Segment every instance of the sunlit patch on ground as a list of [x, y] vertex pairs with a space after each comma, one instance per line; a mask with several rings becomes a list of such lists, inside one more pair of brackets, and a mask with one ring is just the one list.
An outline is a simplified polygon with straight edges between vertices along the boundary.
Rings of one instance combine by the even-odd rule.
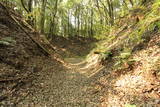
[[[160, 66], [160, 49], [158, 45], [155, 45], [160, 42], [160, 39], [158, 35], [157, 35], [152, 38], [152, 39], [148, 44], [145, 49], [139, 51], [134, 54], [132, 58], [137, 61], [134, 66], [134, 69], [126, 71], [125, 72], [124, 74], [119, 73], [119, 71], [111, 73], [111, 75], [109, 76], [104, 76], [103, 78], [99, 79], [100, 84], [103, 84], [107, 91], [106, 91], [101, 104], [100, 107], [125, 107], [126, 105], [130, 105], [138, 107], [159, 107], [160, 105], [160, 82], [158, 77], [159, 77], [157, 73]], [[116, 76], [112, 75], [115, 73]], [[103, 79], [104, 81], [100, 80]]]
[[74, 71], [78, 72], [83, 75], [89, 78], [90, 77], [94, 75], [100, 71], [104, 68], [100, 63], [100, 55], [94, 54], [92, 54], [92, 55], [85, 59], [79, 58], [66, 58], [65, 61], [68, 62], [68, 65], [66, 65], [67, 68], [74, 69]]
[[[124, 75], [116, 79], [115, 83], [112, 87], [111, 85], [112, 88], [108, 90], [105, 101], [101, 104], [106, 106], [103, 107], [123, 107], [128, 104], [131, 104], [139, 106], [137, 107], [143, 106], [147, 105], [151, 106], [158, 105], [160, 102], [159, 96], [157, 94], [154, 90], [155, 88], [156, 90], [155, 85], [143, 77], [144, 76], [138, 75], [134, 75], [126, 74], [128, 75]], [[154, 107], [159, 107], [157, 106], [156, 106]]]
[[148, 86], [150, 83], [146, 81], [144, 77], [140, 76], [132, 75], [134, 76], [130, 75], [126, 75], [121, 77], [119, 77], [121, 78], [117, 80], [115, 84], [116, 89], [119, 90], [126, 92], [132, 93], [133, 92], [138, 92], [139, 90], [139, 88], [145, 88], [147, 84]]

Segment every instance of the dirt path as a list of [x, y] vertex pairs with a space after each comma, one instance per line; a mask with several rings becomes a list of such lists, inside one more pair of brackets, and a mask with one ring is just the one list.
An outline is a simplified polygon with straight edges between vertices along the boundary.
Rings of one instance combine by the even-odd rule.
[[[77, 65], [71, 69], [55, 66], [48, 66], [51, 68], [48, 68], [44, 69], [43, 74], [40, 71], [38, 79], [33, 82], [37, 88], [30, 89], [32, 94], [30, 94], [26, 97], [24, 101], [19, 104], [18, 107], [66, 107], [97, 107], [98, 105], [100, 95], [95, 95], [96, 92], [93, 86], [93, 82], [96, 81], [89, 77], [89, 73], [91, 75], [96, 71], [95, 67], [99, 68], [98, 67], [96, 63], [93, 63], [88, 66], [88, 64], [84, 64], [82, 68], [82, 66], [80, 63], [79, 66], [76, 58], [71, 58], [72, 60], [67, 59], [69, 63], [75, 65], [73, 64]], [[81, 61], [81, 59], [78, 60]], [[93, 71], [95, 71], [94, 72], [90, 72]]]

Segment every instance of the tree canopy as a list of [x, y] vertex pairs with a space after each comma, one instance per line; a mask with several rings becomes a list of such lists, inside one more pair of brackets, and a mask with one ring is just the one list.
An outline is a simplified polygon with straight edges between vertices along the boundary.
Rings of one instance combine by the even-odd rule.
[[[109, 30], [108, 28], [115, 25], [117, 23], [118, 19], [126, 15], [129, 10], [130, 10], [136, 6], [142, 4], [140, 5], [144, 4], [148, 1], [146, 0], [12, 0], [14, 1], [9, 1], [17, 5], [13, 5], [19, 12], [25, 15], [27, 20], [33, 27], [41, 32], [47, 34], [51, 39], [53, 35], [72, 36], [82, 36], [91, 37], [100, 35], [105, 31]], [[4, 1], [7, 3], [7, 0]]]

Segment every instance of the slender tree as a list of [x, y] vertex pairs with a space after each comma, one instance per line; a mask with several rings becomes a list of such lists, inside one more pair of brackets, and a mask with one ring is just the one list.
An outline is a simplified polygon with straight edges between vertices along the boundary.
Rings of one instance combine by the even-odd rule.
[[41, 14], [40, 28], [41, 33], [44, 33], [44, 29], [45, 21], [45, 13], [47, 0], [42, 0]]

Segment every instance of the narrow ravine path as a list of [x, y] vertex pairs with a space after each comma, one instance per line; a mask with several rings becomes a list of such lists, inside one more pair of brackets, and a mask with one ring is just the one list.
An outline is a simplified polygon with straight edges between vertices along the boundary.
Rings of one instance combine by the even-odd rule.
[[[160, 107], [160, 21], [159, 6], [160, 2], [157, 0], [150, 2], [145, 2], [148, 0], [142, 0], [134, 4], [129, 2], [124, 4], [119, 1], [120, 6], [114, 7], [117, 11], [113, 12], [117, 18], [109, 21], [108, 24], [103, 24], [99, 19], [106, 19], [101, 13], [105, 13], [103, 4], [104, 0], [101, 1], [102, 3], [86, 1], [81, 0], [77, 2], [63, 0], [59, 1], [45, 0], [39, 3], [33, 0], [16, 2], [17, 1], [2, 0], [0, 3], [0, 83], [0, 107]], [[99, 10], [99, 7], [103, 7], [100, 11], [95, 11], [95, 6]], [[123, 7], [129, 7], [127, 11]], [[111, 5], [115, 3], [107, 3]], [[121, 14], [125, 10], [125, 14]], [[97, 6], [93, 5], [91, 4], [97, 4]]]
[[[97, 107], [99, 103], [99, 100], [100, 96], [94, 94], [95, 92], [93, 84], [95, 80], [90, 78], [91, 75], [94, 75], [94, 73], [99, 72], [102, 67], [98, 65], [97, 57], [96, 56], [95, 60], [89, 61], [82, 61], [82, 59], [73, 58], [69, 58], [66, 60], [69, 64], [67, 65], [72, 65], [72, 68], [60, 67], [48, 66], [51, 68], [48, 68], [39, 74], [38, 81], [36, 79], [33, 84], [37, 84], [37, 88], [32, 90], [32, 94], [25, 98], [25, 99], [20, 105], [19, 103], [19, 107], [26, 105], [26, 107], [29, 105], [32, 107]], [[81, 61], [85, 63], [80, 63]], [[76, 61], [79, 60], [80, 62]], [[97, 61], [96, 63], [94, 62]]]
[[[88, 58], [84, 59], [78, 58], [80, 59], [76, 58], [67, 58], [66, 61], [68, 64], [69, 65], [65, 67], [67, 67], [74, 70], [75, 71], [83, 75], [84, 75], [89, 78], [90, 77], [98, 72], [102, 69], [103, 69], [103, 66], [99, 63], [101, 62], [100, 59], [100, 55], [94, 54], [92, 56], [91, 54]], [[79, 62], [76, 61], [80, 60], [79, 61]]]

